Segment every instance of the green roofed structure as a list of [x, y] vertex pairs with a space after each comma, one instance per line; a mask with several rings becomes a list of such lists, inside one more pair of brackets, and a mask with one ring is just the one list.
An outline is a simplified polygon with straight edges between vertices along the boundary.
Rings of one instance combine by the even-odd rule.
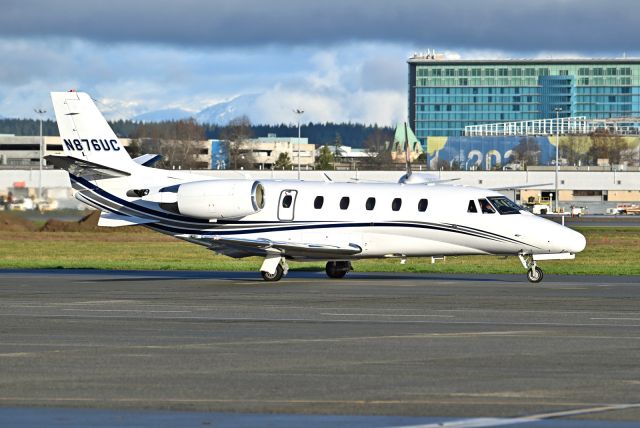
[[399, 122], [397, 125], [394, 136], [393, 146], [391, 148], [392, 151], [397, 152], [404, 152], [406, 149], [406, 144], [409, 143], [409, 151], [418, 154], [418, 155], [424, 152], [423, 148], [420, 142], [411, 129], [411, 127], [405, 122]]

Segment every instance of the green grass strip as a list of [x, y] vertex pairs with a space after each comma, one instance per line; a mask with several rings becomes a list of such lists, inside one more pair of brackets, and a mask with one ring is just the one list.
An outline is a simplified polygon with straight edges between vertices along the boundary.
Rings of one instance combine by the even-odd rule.
[[[110, 232], [9, 232], [0, 237], [0, 268], [76, 268], [138, 270], [254, 270], [258, 270], [262, 262], [261, 258], [234, 259], [224, 256], [216, 255], [205, 248], [148, 231], [133, 233], [127, 229]], [[573, 260], [547, 261], [539, 263], [546, 274], [611, 275], [640, 275], [640, 227], [582, 227], [577, 229], [587, 237], [587, 248]], [[410, 258], [404, 266], [396, 259], [384, 259], [354, 261], [354, 269], [361, 272], [432, 272], [465, 273], [523, 273], [523, 269], [516, 257], [502, 258], [491, 256], [454, 257], [432, 264], [430, 258]], [[291, 270], [324, 270], [324, 262], [291, 262]]]

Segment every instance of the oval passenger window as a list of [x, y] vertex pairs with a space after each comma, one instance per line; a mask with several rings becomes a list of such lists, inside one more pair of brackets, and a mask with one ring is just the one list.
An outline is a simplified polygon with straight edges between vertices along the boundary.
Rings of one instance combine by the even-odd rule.
[[401, 207], [402, 203], [402, 200], [399, 198], [395, 198], [392, 202], [392, 210], [395, 211], [399, 211]]
[[366, 202], [365, 207], [366, 205], [366, 210], [373, 210], [375, 206], [376, 200], [375, 198], [371, 197], [367, 199]]
[[340, 209], [345, 210], [348, 208], [350, 200], [349, 197], [342, 197], [340, 201]]

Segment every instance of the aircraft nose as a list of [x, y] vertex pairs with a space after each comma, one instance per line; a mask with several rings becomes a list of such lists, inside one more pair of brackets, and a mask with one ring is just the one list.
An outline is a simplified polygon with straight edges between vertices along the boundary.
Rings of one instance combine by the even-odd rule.
[[570, 229], [564, 235], [564, 242], [567, 251], [572, 253], [576, 253], [580, 252], [584, 250], [586, 246], [586, 240], [584, 236], [580, 233]]

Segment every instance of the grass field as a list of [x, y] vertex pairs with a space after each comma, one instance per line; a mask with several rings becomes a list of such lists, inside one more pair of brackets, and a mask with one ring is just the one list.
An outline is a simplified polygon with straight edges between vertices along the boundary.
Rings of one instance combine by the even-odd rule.
[[[261, 258], [234, 259], [217, 255], [201, 247], [146, 230], [142, 229], [133, 231], [87, 232], [7, 232], [0, 235], [0, 268], [62, 268], [184, 270], [258, 270], [262, 262]], [[587, 248], [573, 260], [540, 262], [540, 265], [547, 274], [640, 275], [640, 227], [609, 227], [603, 228], [585, 227], [577, 229], [587, 237]], [[409, 259], [406, 265], [401, 265], [397, 259], [355, 261], [353, 266], [357, 272], [435, 272], [470, 273], [525, 273], [517, 257], [501, 258], [490, 256], [466, 256], [462, 257], [448, 257], [445, 262], [439, 261], [433, 265], [430, 258]], [[324, 263], [301, 263], [291, 262], [291, 270], [324, 270]]]

